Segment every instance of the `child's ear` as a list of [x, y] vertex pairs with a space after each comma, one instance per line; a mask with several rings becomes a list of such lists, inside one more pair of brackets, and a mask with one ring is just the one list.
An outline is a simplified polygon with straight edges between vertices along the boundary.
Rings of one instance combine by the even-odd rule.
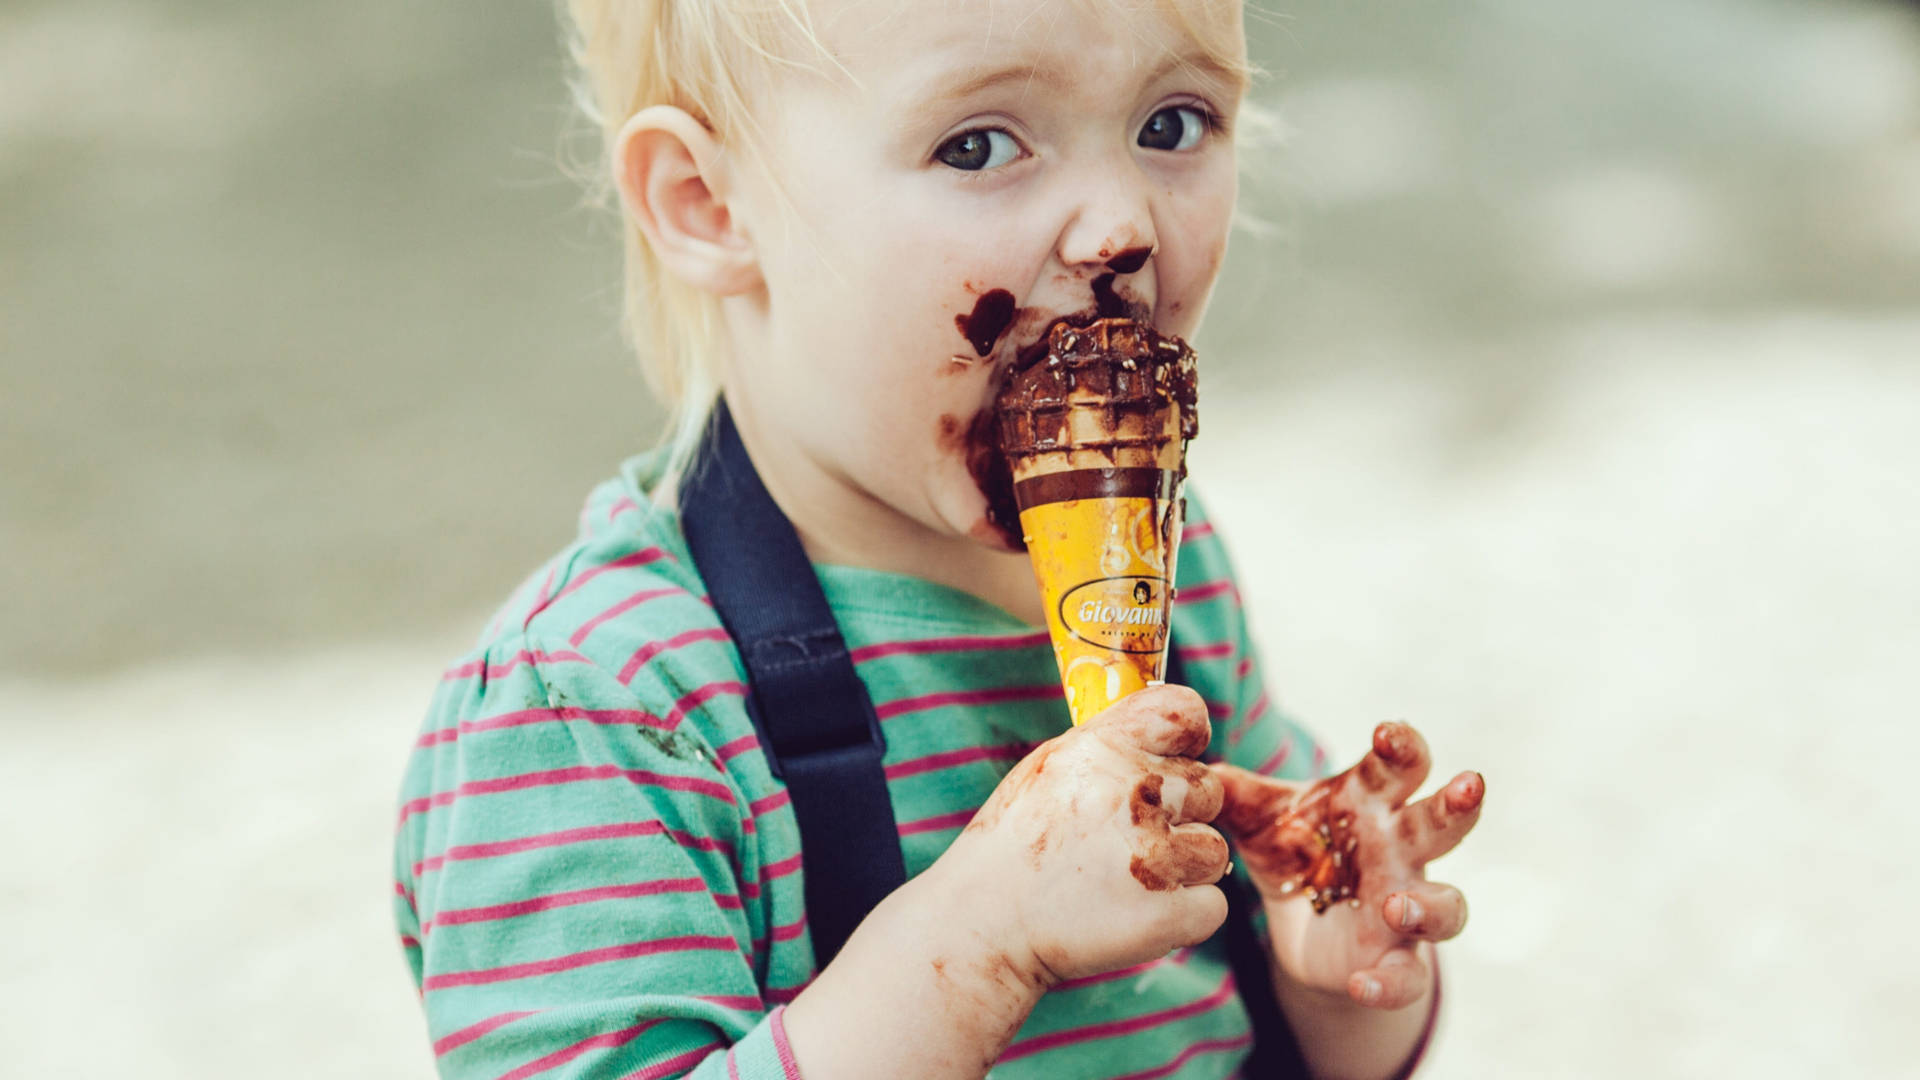
[[756, 251], [728, 204], [732, 193], [720, 143], [705, 126], [681, 108], [653, 105], [635, 114], [623, 127], [615, 143], [613, 158], [615, 181], [624, 204], [654, 252], [668, 270], [697, 287], [720, 296], [743, 293], [761, 283]]

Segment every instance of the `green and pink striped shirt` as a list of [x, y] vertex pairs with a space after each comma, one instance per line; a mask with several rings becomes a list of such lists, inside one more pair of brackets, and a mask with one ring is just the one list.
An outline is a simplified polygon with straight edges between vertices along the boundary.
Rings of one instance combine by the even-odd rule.
[[[743, 705], [744, 671], [691, 562], [674, 515], [649, 504], [655, 457], [641, 457], [590, 496], [578, 538], [510, 599], [475, 650], [445, 672], [405, 775], [396, 840], [394, 906], [403, 949], [421, 996], [440, 1073], [475, 1080], [575, 1078], [793, 1080], [799, 1075], [781, 1028], [781, 1010], [813, 977], [799, 836], [785, 787], [771, 776]], [[965, 593], [898, 574], [824, 564], [816, 568], [888, 740], [884, 764], [908, 874], [921, 872], [941, 854], [1016, 761], [1069, 723], [1046, 632]], [[1047, 995], [991, 1071], [995, 1080], [1215, 1080], [1235, 1074], [1251, 1043], [1248, 1023], [1218, 939], [1133, 968], [1068, 982]], [[1197, 500], [1193, 500], [1180, 558], [1173, 638], [1216, 724], [1209, 757], [1296, 779], [1321, 772], [1321, 751], [1269, 703], [1227, 558]]]

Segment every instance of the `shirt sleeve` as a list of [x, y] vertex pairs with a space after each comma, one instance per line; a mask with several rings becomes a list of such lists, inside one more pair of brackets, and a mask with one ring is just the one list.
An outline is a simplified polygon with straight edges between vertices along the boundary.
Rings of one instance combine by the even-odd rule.
[[762, 992], [765, 944], [752, 811], [743, 794], [685, 712], [669, 702], [649, 702], [577, 653], [545, 648], [523, 636], [498, 644], [446, 674], [414, 752], [403, 791], [396, 844], [394, 900], [403, 949], [421, 997], [438, 1070], [447, 1078], [724, 1078], [788, 1080], [799, 1077], [776, 1009]]
[[1253, 639], [1234, 567], [1222, 539], [1195, 493], [1189, 491], [1187, 523], [1180, 551], [1173, 640], [1196, 688], [1206, 698], [1215, 733], [1207, 756], [1266, 775], [1287, 779], [1312, 779], [1326, 774], [1327, 759], [1324, 750], [1308, 730], [1276, 706], [1265, 684], [1260, 653]]

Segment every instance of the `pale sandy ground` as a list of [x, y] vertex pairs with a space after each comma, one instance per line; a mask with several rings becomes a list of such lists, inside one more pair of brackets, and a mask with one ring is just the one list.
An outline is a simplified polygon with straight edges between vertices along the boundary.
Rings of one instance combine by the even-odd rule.
[[[1442, 773], [1475, 766], [1489, 777], [1488, 811], [1474, 838], [1435, 872], [1467, 890], [1475, 921], [1447, 958], [1455, 1004], [1431, 1076], [1914, 1076], [1910, 1022], [1920, 1011], [1910, 919], [1920, 875], [1910, 771], [1920, 749], [1920, 568], [1920, 364], [1920, 321], [1859, 325], [1808, 315], [1743, 325], [1649, 324], [1589, 327], [1540, 344], [1572, 362], [1527, 421], [1476, 462], [1448, 454], [1443, 432], [1482, 404], [1439, 380], [1393, 375], [1333, 379], [1200, 451], [1237, 541], [1277, 683], [1296, 712], [1329, 729], [1348, 756], [1362, 746], [1364, 723], [1395, 716], [1417, 721], [1438, 749]], [[1267, 443], [1276, 478], [1228, 464]]]
[[[1450, 431], [1483, 404], [1436, 376], [1356, 369], [1282, 397], [1213, 405], [1195, 467], [1234, 543], [1283, 698], [1350, 756], [1375, 719], [1418, 721], [1438, 750], [1442, 771], [1478, 767], [1489, 777], [1489, 812], [1473, 840], [1438, 868], [1471, 896], [1474, 925], [1446, 954], [1453, 1005], [1429, 1077], [1911, 1076], [1909, 1023], [1920, 1007], [1910, 914], [1920, 883], [1910, 779], [1920, 752], [1914, 656], [1920, 651], [1920, 487], [1920, 321], [1852, 322], [1811, 313], [1750, 323], [1650, 322], [1586, 327], [1541, 340], [1560, 372], [1496, 450], [1462, 461]], [[437, 666], [465, 629], [445, 636], [272, 660], [183, 659], [80, 686], [11, 681], [0, 687], [16, 717], [0, 767], [0, 845], [12, 862], [0, 915], [16, 931], [0, 939], [0, 1054], [9, 1076], [414, 1077], [431, 1075], [424, 1040], [387, 919], [385, 854], [397, 771]]]

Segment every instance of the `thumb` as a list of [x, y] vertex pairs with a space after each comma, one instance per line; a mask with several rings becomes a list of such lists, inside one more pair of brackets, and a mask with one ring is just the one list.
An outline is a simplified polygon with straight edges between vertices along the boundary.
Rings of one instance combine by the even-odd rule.
[[1294, 804], [1302, 789], [1302, 785], [1275, 779], [1232, 765], [1217, 763], [1209, 766], [1222, 782], [1223, 806], [1214, 823], [1234, 834], [1243, 836], [1261, 832], [1269, 827]]
[[1314, 825], [1300, 817], [1288, 815], [1308, 786], [1274, 779], [1238, 767], [1217, 764], [1210, 767], [1222, 781], [1223, 807], [1213, 824], [1227, 833], [1263, 895], [1284, 895], [1288, 881], [1298, 883], [1298, 876], [1309, 870], [1320, 847]]
[[1167, 685], [1146, 689], [1133, 693], [1094, 717], [1087, 726], [1109, 742], [1139, 749], [1158, 756], [1196, 758], [1205, 750], [1211, 739], [1211, 728], [1205, 703], [1196, 692], [1186, 687]]

